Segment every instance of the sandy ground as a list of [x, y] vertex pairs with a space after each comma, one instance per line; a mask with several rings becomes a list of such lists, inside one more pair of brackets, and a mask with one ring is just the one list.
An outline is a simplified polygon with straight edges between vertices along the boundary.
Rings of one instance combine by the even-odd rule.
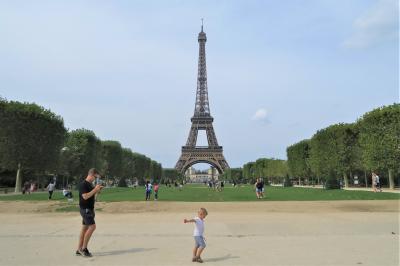
[[193, 217], [197, 208], [203, 206], [208, 209], [209, 215], [206, 219], [206, 233], [207, 247], [203, 256], [206, 265], [375, 265], [399, 265], [399, 201], [332, 201], [328, 202], [252, 202], [230, 203], [132, 202], [97, 204], [103, 210], [96, 213], [97, 228], [89, 247], [94, 256], [90, 258], [76, 257], [75, 252], [81, 219], [78, 213], [52, 213], [58, 203], [40, 202], [0, 202], [0, 265], [154, 265], [197, 265], [191, 262], [192, 236], [193, 224], [183, 224], [182, 219]]

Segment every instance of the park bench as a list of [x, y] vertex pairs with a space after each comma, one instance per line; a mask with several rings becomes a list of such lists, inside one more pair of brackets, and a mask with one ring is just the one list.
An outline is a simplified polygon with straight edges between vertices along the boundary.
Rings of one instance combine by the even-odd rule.
[[11, 189], [8, 187], [0, 187], [0, 194], [7, 194]]

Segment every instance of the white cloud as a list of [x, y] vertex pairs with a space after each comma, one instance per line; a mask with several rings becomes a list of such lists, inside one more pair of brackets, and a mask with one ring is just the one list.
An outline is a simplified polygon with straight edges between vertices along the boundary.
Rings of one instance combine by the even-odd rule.
[[381, 43], [398, 39], [398, 32], [399, 28], [398, 21], [399, 8], [397, 0], [380, 0], [365, 14], [354, 21], [353, 26], [353, 34], [346, 40], [341, 45], [347, 48], [363, 48], [375, 45]]
[[267, 113], [266, 109], [262, 108], [260, 108], [260, 109], [256, 111], [252, 118], [252, 120], [265, 120], [267, 117]]

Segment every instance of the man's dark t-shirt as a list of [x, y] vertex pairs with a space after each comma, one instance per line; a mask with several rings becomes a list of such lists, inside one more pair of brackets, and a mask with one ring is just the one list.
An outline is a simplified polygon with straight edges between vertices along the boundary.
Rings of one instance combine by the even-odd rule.
[[84, 198], [83, 200], [82, 194], [88, 193], [88, 192], [92, 191], [94, 187], [93, 186], [91, 183], [85, 180], [79, 184], [79, 202], [80, 208], [94, 209], [95, 197], [94, 195], [86, 200]]

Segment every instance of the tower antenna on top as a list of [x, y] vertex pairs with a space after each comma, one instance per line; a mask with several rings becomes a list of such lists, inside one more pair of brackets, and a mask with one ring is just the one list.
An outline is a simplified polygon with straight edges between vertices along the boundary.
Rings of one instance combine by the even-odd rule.
[[205, 19], [201, 18], [202, 23], [201, 26], [201, 30], [203, 33], [203, 20]]

